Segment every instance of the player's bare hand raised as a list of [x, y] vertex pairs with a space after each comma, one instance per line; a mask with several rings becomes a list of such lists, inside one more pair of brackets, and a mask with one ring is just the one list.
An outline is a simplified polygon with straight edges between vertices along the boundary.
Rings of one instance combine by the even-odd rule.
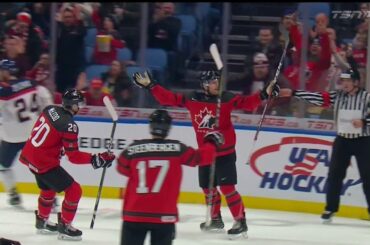
[[94, 169], [103, 168], [107, 167], [108, 169], [112, 164], [113, 160], [115, 159], [115, 155], [110, 152], [106, 151], [106, 152], [95, 154], [92, 157], [91, 163]]
[[147, 71], [146, 71], [143, 73], [137, 72], [133, 74], [133, 80], [135, 84], [141, 88], [145, 88], [150, 89], [154, 86], [154, 83], [152, 78], [149, 72]]

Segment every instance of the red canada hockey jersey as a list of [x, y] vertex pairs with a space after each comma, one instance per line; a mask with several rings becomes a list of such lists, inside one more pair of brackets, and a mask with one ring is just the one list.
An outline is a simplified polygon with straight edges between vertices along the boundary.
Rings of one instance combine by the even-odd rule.
[[[179, 93], [174, 93], [166, 89], [159, 85], [155, 85], [151, 91], [158, 102], [162, 105], [182, 107], [185, 107], [189, 110], [193, 127], [195, 130], [198, 146], [203, 145], [203, 138], [206, 133], [210, 131], [216, 130], [215, 125], [215, 119], [217, 103], [217, 96], [209, 97], [204, 94], [205, 93], [194, 92], [188, 95], [186, 95]], [[252, 111], [260, 105], [261, 101], [259, 92], [249, 96], [236, 95], [230, 92], [223, 92], [221, 100], [221, 106], [219, 120], [219, 126], [218, 130], [224, 135], [225, 143], [218, 151], [218, 156], [227, 155], [235, 151], [236, 137], [234, 128], [231, 119], [231, 112], [236, 109], [241, 109], [249, 111]]]
[[200, 149], [196, 150], [183, 144], [179, 141], [166, 139], [145, 139], [136, 141], [130, 145], [123, 151], [118, 159], [117, 171], [122, 174], [129, 177], [124, 198], [123, 211], [122, 217], [124, 221], [158, 223], [174, 223], [178, 221], [178, 213], [177, 204], [182, 178], [182, 165], [194, 166], [199, 165], [206, 165], [212, 163], [216, 155], [215, 146], [210, 143], [205, 143]]
[[78, 125], [74, 122], [72, 114], [61, 107], [52, 105], [45, 108], [36, 122], [32, 130], [31, 135], [27, 141], [20, 155], [20, 161], [27, 166], [33, 171], [40, 174], [45, 172], [60, 165], [60, 155], [63, 148], [71, 163], [82, 164], [90, 163], [92, 155], [89, 153], [79, 151], [78, 144]]

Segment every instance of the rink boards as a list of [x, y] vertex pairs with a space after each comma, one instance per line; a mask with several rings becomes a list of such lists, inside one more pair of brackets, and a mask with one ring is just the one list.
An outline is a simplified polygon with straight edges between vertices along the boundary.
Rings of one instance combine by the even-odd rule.
[[[259, 119], [259, 115], [233, 114], [233, 120], [236, 128], [237, 140], [236, 148], [237, 152], [238, 190], [242, 194], [246, 208], [256, 208], [316, 213], [320, 213], [324, 207], [327, 174], [331, 151], [331, 146], [335, 135], [333, 121], [306, 119], [271, 117], [267, 117], [263, 129], [260, 133], [248, 165], [248, 157], [252, 147], [256, 126]], [[79, 141], [80, 150], [91, 152], [102, 152], [109, 141], [112, 123], [103, 107], [87, 107], [82, 111], [80, 116], [76, 118], [80, 130]], [[146, 117], [152, 112], [148, 109], [135, 109], [119, 108], [120, 119], [116, 129], [113, 150], [117, 155], [129, 144], [135, 139], [149, 138], [149, 131]], [[366, 204], [359, 178], [357, 166], [354, 159], [352, 159], [342, 191], [340, 215], [348, 217], [367, 218]], [[65, 156], [62, 164], [83, 187], [84, 195], [93, 197], [97, 196], [97, 191], [102, 171], [93, 169], [87, 165], [75, 165], [68, 163]], [[168, 138], [178, 139], [191, 146], [197, 147], [195, 135], [186, 111], [170, 110], [175, 122]], [[181, 190], [180, 202], [187, 203], [204, 203], [204, 198], [198, 185], [197, 168], [183, 167], [184, 172]], [[109, 198], [119, 198], [126, 184], [126, 178], [118, 174], [114, 166], [106, 172], [102, 196]], [[25, 166], [16, 163], [15, 168], [21, 192], [38, 193], [33, 177]]]

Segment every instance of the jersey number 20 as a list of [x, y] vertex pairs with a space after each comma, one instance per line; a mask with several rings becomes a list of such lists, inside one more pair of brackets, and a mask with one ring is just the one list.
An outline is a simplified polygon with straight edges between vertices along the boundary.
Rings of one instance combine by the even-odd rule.
[[[149, 168], [153, 168], [160, 167], [160, 170], [152, 188], [151, 193], [156, 193], [160, 192], [162, 186], [165, 178], [167, 174], [169, 167], [169, 161], [167, 160], [149, 160], [148, 164]], [[146, 161], [141, 161], [137, 164], [136, 168], [138, 169], [139, 175], [139, 184], [135, 191], [138, 193], [149, 193], [149, 189], [146, 185], [146, 175], [147, 165]]]
[[46, 121], [44, 117], [40, 117], [39, 121], [41, 122], [40, 125], [34, 128], [33, 131], [36, 131], [35, 135], [32, 137], [31, 142], [33, 146], [38, 147], [44, 142], [46, 138], [50, 131], [50, 126], [46, 123], [44, 122]]

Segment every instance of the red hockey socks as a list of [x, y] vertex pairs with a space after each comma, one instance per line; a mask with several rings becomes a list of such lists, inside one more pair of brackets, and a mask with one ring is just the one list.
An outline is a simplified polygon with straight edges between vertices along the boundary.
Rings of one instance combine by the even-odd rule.
[[236, 190], [234, 185], [226, 185], [224, 186], [220, 186], [220, 188], [222, 193], [225, 197], [229, 208], [235, 220], [238, 220], [245, 217], [244, 206], [240, 195]]
[[76, 212], [77, 211], [78, 203], [81, 197], [82, 193], [81, 187], [80, 186], [77, 182], [73, 182], [72, 185], [65, 190], [65, 196], [63, 201], [62, 206], [61, 218], [64, 223], [72, 223], [73, 220]]
[[43, 218], [48, 219], [49, 216], [51, 212], [53, 206], [55, 195], [56, 197], [56, 192], [51, 190], [41, 190], [38, 200], [38, 215], [42, 217]]
[[[221, 210], [221, 196], [217, 189], [218, 188], [214, 188], [212, 194], [212, 203], [211, 214], [211, 218], [217, 218], [220, 214]], [[205, 194], [206, 203], [208, 206], [208, 199], [209, 189], [203, 189], [204, 194]]]

